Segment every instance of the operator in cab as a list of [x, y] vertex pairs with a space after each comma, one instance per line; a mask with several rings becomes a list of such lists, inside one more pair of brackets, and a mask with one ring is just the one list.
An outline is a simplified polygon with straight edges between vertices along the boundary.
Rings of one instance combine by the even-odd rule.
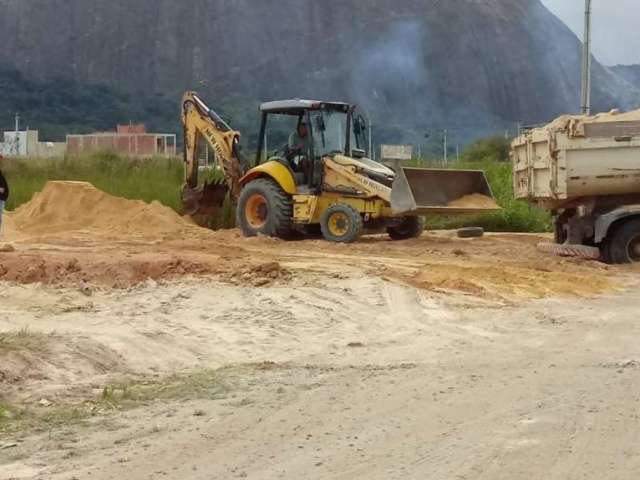
[[311, 141], [308, 126], [305, 120], [301, 119], [298, 124], [297, 129], [290, 135], [288, 144], [289, 152], [288, 158], [294, 170], [301, 171], [305, 160], [309, 159], [311, 148]]

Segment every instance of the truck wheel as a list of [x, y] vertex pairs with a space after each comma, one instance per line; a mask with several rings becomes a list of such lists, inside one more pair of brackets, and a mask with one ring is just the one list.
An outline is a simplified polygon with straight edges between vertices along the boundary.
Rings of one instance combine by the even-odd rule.
[[339, 243], [353, 243], [359, 238], [363, 230], [363, 218], [357, 210], [349, 205], [345, 204], [336, 204], [328, 208], [323, 214], [321, 218], [321, 230], [324, 237], [327, 241]]
[[464, 239], [473, 238], [478, 238], [483, 237], [485, 232], [483, 227], [466, 227], [465, 228], [461, 228], [457, 230], [457, 236]]
[[610, 263], [618, 264], [622, 264], [640, 262], [640, 219], [634, 219], [625, 222], [614, 231], [605, 249], [605, 256]]
[[239, 198], [236, 213], [236, 221], [245, 237], [252, 237], [260, 234], [273, 237], [288, 238], [292, 231], [293, 203], [291, 197], [285, 193], [279, 185], [271, 179], [260, 178], [247, 184], [243, 189]]
[[412, 216], [403, 218], [400, 224], [398, 225], [387, 228], [387, 232], [392, 240], [402, 240], [414, 238], [418, 238], [423, 234], [425, 226], [424, 218]]

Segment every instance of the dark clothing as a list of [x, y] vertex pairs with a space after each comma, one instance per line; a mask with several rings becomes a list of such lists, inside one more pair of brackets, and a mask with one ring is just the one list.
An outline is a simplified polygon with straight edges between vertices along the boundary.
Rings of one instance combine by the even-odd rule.
[[5, 177], [4, 176], [0, 170], [0, 201], [7, 201], [9, 197], [9, 187]]

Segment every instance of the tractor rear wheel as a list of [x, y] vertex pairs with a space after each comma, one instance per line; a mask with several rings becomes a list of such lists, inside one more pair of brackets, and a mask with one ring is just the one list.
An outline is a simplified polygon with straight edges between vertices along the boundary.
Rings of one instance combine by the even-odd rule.
[[363, 218], [357, 210], [349, 205], [345, 204], [336, 204], [328, 208], [322, 215], [320, 225], [324, 238], [329, 241], [339, 243], [352, 243], [356, 241], [362, 233], [364, 226]]
[[259, 178], [247, 184], [243, 189], [239, 197], [236, 214], [237, 223], [245, 237], [251, 237], [261, 235], [283, 238], [287, 238], [292, 234], [293, 200], [275, 181], [265, 178]]
[[387, 232], [392, 240], [404, 240], [414, 238], [418, 238], [423, 234], [425, 226], [424, 218], [412, 216], [403, 218], [400, 224], [387, 228]]

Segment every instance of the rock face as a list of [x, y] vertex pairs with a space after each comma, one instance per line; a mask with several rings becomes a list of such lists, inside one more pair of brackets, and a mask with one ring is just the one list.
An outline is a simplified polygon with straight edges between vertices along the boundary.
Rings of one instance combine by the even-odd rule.
[[[378, 124], [400, 129], [451, 126], [487, 131], [520, 122], [533, 123], [545, 121], [561, 113], [577, 111], [579, 104], [580, 41], [537, 0], [157, 0], [0, 0], [0, 60], [36, 78], [65, 77], [79, 82], [104, 84], [129, 93], [141, 92], [167, 94], [177, 98], [184, 89], [197, 89], [214, 103], [234, 95], [264, 100], [280, 97], [326, 97], [357, 102], [373, 112]], [[594, 64], [594, 104], [597, 109], [634, 106], [640, 95], [610, 69]]]
[[640, 89], [640, 65], [618, 65], [610, 68], [614, 73], [621, 77], [628, 82], [635, 88]]

